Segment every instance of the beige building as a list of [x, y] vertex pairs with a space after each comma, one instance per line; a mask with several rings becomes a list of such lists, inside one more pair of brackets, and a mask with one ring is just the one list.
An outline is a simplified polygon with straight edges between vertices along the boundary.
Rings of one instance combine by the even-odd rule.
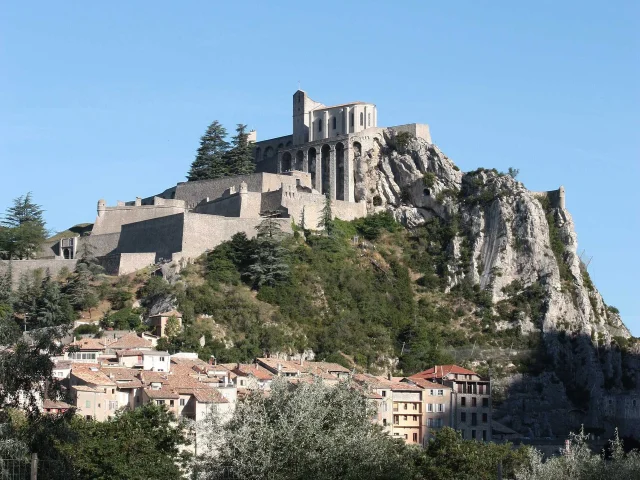
[[114, 415], [120, 406], [118, 402], [118, 397], [116, 391], [116, 383], [97, 366], [77, 365], [74, 365], [70, 375], [70, 384], [75, 407], [77, 414], [99, 421], [103, 421]]
[[170, 319], [175, 319], [179, 330], [183, 329], [182, 328], [182, 314], [175, 310], [167, 312], [161, 314], [149, 316], [149, 325], [151, 326], [153, 334], [159, 338], [166, 337], [166, 326]]
[[423, 389], [424, 411], [424, 415], [423, 430], [425, 433], [424, 441], [426, 442], [436, 432], [443, 427], [450, 427], [451, 425], [452, 391], [450, 387], [432, 382], [422, 379], [411, 379], [407, 378], [402, 381], [411, 383]]
[[414, 381], [427, 380], [440, 385], [450, 387], [451, 391], [450, 412], [450, 425], [461, 433], [463, 438], [489, 442], [492, 438], [491, 422], [492, 416], [491, 391], [490, 379], [484, 379], [475, 372], [455, 365], [442, 365], [423, 371], [408, 378]]

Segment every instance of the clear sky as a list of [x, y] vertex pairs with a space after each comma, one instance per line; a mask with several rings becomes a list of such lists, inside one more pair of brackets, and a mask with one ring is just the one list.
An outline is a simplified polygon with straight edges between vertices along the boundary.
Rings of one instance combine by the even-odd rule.
[[634, 334], [640, 337], [639, 236], [640, 110], [640, 1], [409, 1], [235, 2], [209, 1], [63, 2], [6, 0], [0, 4], [0, 210], [4, 211], [13, 198], [30, 191], [45, 209], [49, 227], [57, 231], [95, 218], [97, 199], [105, 198], [108, 204], [157, 193], [184, 179], [202, 133], [215, 118], [232, 130], [236, 123], [247, 123], [263, 139], [291, 133], [291, 97], [300, 83], [310, 96], [328, 105], [363, 99], [377, 104], [380, 126], [416, 122], [429, 123], [434, 141], [463, 169], [519, 167], [521, 179], [530, 190], [550, 190], [563, 184], [578, 233], [579, 249], [593, 259], [588, 269], [608, 304], [617, 306]]

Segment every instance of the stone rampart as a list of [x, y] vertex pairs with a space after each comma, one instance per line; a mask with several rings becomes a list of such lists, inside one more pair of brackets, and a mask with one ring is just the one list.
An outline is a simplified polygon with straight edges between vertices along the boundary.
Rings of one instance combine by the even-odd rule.
[[560, 186], [557, 190], [537, 192], [530, 192], [535, 196], [542, 197], [546, 197], [549, 201], [550, 207], [554, 208], [558, 208], [565, 209], [565, 190], [563, 186]]
[[77, 263], [77, 259], [66, 260], [62, 259], [36, 259], [32, 260], [24, 260], [0, 261], [0, 275], [4, 275], [10, 268], [12, 275], [12, 282], [15, 287], [18, 284], [20, 277], [24, 275], [37, 270], [41, 270], [43, 274], [49, 273], [53, 277], [57, 276], [64, 268], [73, 271]]
[[[196, 258], [207, 250], [211, 250], [221, 243], [229, 239], [236, 233], [243, 232], [250, 238], [256, 237], [256, 228], [264, 219], [260, 217], [256, 218], [240, 218], [224, 217], [194, 213], [185, 213], [182, 251], [178, 254], [174, 255], [172, 259], [185, 258]], [[277, 219], [276, 221], [281, 224], [282, 230], [291, 233], [291, 219]]]
[[232, 194], [212, 201], [201, 203], [194, 209], [194, 213], [231, 217], [236, 217], [243, 218], [250, 217], [254, 218], [259, 216], [261, 211], [261, 202], [262, 194], [258, 192], [242, 192]]
[[81, 248], [83, 242], [88, 242], [91, 247], [92, 253], [97, 257], [101, 257], [110, 254], [116, 250], [120, 237], [120, 231], [115, 233], [103, 234], [92, 234], [87, 237], [81, 237], [79, 240], [79, 244], [78, 251], [82, 251]]
[[[118, 233], [123, 225], [139, 222], [155, 218], [177, 214], [181, 213], [185, 211], [185, 207], [173, 204], [169, 205], [149, 205], [151, 206], [122, 205], [115, 207], [105, 207], [99, 211], [91, 234], [98, 235], [112, 233]], [[180, 205], [184, 205], [182, 201]]]
[[160, 259], [157, 257], [155, 252], [151, 252], [147, 253], [123, 253], [119, 254], [119, 260], [118, 273], [121, 275], [125, 275], [144, 268], [155, 263]]
[[156, 218], [134, 223], [123, 225], [118, 244], [114, 253], [148, 253], [155, 252], [159, 257], [170, 258], [172, 254], [181, 250], [183, 237], [184, 213]]
[[390, 127], [388, 128], [397, 132], [406, 132], [411, 134], [412, 136], [423, 139], [429, 143], [432, 143], [429, 126], [427, 124], [423, 124], [413, 123], [414, 124], [409, 124]]

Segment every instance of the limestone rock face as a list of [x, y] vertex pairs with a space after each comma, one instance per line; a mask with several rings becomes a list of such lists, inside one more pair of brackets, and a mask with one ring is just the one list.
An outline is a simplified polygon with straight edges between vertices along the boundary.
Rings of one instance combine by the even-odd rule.
[[[459, 225], [458, 232], [450, 246], [449, 289], [466, 280], [492, 295], [494, 306], [522, 292], [537, 291], [540, 306], [537, 318], [522, 315], [512, 322], [504, 322], [497, 328], [519, 328], [522, 333], [541, 334], [549, 357], [548, 361], [556, 370], [555, 378], [590, 396], [592, 406], [599, 402], [605, 387], [620, 386], [622, 366], [619, 353], [605, 348], [604, 353], [597, 348], [610, 346], [613, 337], [631, 337], [618, 314], [610, 311], [590, 279], [577, 254], [577, 238], [571, 216], [564, 206], [564, 190], [551, 192], [531, 192], [511, 176], [487, 169], [463, 173], [435, 146], [421, 139], [407, 138], [387, 130], [383, 141], [367, 152], [362, 152], [363, 160], [355, 178], [358, 197], [366, 201], [370, 212], [388, 210], [397, 220], [412, 229], [435, 217]], [[467, 264], [459, 267], [464, 251]]]

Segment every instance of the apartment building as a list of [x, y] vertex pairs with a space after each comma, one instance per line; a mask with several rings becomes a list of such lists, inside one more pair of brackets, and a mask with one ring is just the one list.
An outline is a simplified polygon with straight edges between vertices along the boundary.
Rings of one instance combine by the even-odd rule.
[[406, 378], [402, 381], [413, 384], [419, 387], [423, 390], [424, 409], [424, 422], [423, 427], [425, 434], [425, 442], [441, 428], [451, 426], [452, 393], [452, 389], [448, 386], [422, 379], [416, 379]]
[[483, 378], [475, 372], [456, 365], [441, 365], [418, 373], [408, 378], [413, 381], [425, 380], [451, 388], [450, 426], [461, 432], [463, 438], [484, 441], [491, 441], [491, 421], [492, 415], [491, 390], [490, 379]]

